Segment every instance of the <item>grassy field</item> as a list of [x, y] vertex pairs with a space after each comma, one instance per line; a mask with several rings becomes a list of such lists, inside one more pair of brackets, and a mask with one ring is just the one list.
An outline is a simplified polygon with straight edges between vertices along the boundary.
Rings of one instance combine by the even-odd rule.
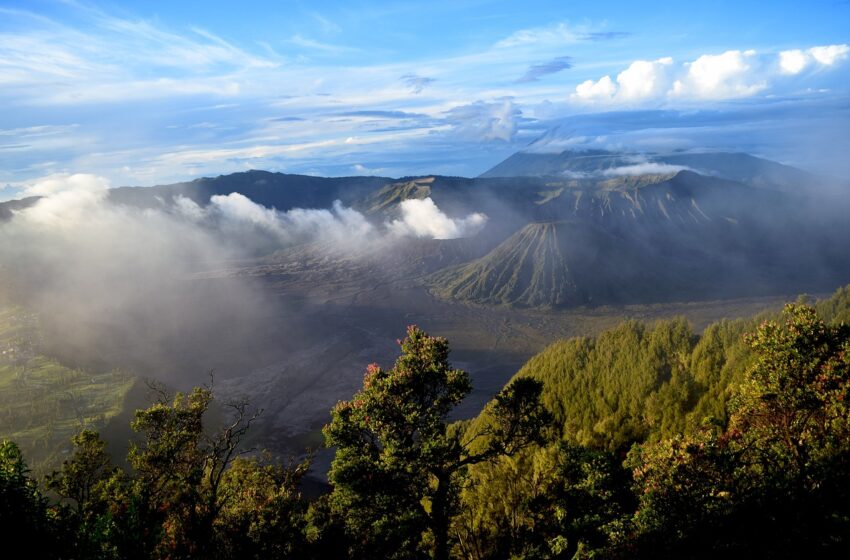
[[18, 307], [5, 307], [0, 310], [0, 438], [13, 440], [22, 448], [30, 466], [36, 472], [43, 472], [60, 464], [70, 447], [70, 437], [85, 427], [99, 429], [122, 411], [126, 396], [135, 383], [135, 378], [120, 371], [94, 372], [68, 367], [40, 353], [40, 334], [37, 318]]

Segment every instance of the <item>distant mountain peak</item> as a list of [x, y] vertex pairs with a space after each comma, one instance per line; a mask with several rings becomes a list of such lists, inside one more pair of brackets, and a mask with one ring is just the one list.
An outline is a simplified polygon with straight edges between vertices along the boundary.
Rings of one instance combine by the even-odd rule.
[[617, 152], [600, 149], [570, 149], [558, 152], [546, 152], [530, 149], [516, 153], [479, 176], [483, 178], [506, 177], [600, 178], [608, 177], [654, 175], [666, 174], [672, 176], [679, 171], [687, 171], [742, 183], [754, 187], [786, 191], [796, 191], [828, 182], [826, 179], [796, 168], [745, 153], [715, 151], [683, 152], [679, 151], [666, 154], [651, 153]]

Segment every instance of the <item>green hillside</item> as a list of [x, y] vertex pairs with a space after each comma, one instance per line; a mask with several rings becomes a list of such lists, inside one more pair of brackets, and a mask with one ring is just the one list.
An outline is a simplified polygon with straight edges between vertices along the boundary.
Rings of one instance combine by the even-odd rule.
[[[529, 360], [514, 377], [532, 377], [544, 383], [543, 401], [552, 412], [563, 438], [574, 444], [612, 450], [626, 448], [636, 441], [657, 440], [696, 430], [709, 417], [724, 423], [727, 414], [726, 405], [752, 361], [752, 353], [743, 338], [744, 333], [753, 331], [760, 322], [771, 314], [733, 321], [723, 320], [709, 325], [698, 335], [684, 318], [665, 320], [650, 324], [634, 321], [626, 321], [593, 337], [572, 338], [555, 342]], [[836, 291], [830, 298], [817, 302], [816, 308], [823, 319], [830, 324], [850, 323], [850, 285]]]
[[134, 384], [134, 378], [120, 371], [94, 372], [66, 366], [40, 353], [41, 340], [37, 317], [18, 307], [5, 307], [0, 310], [0, 439], [8, 438], [16, 442], [28, 456], [31, 467], [38, 471], [58, 465], [69, 445], [71, 437], [85, 427], [103, 428], [108, 421], [122, 411], [126, 395]]

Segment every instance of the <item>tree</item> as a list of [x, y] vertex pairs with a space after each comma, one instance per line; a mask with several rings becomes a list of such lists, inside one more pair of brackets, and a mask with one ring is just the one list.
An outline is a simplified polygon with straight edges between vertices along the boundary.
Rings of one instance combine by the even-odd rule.
[[205, 417], [214, 401], [211, 387], [197, 388], [187, 395], [177, 393], [172, 399], [162, 387], [154, 387], [159, 400], [147, 409], [137, 410], [132, 427], [144, 437], [130, 447], [129, 462], [134, 469], [132, 473], [113, 467], [97, 432], [86, 430], [72, 438], [76, 450], [59, 471], [46, 477], [46, 484], [61, 500], [51, 508], [28, 477], [19, 451], [11, 443], [0, 456], [0, 492], [7, 485], [11, 491], [3, 493], [19, 514], [27, 509], [18, 497], [29, 497], [30, 507], [46, 522], [27, 521], [29, 529], [43, 527], [62, 537], [64, 554], [70, 558], [123, 559], [237, 558], [302, 557], [307, 550], [307, 506], [297, 488], [310, 463], [309, 458], [293, 466], [255, 457], [245, 459], [241, 441], [258, 413], [249, 416], [246, 403], [228, 403], [230, 423], [210, 435], [205, 429]]
[[239, 447], [242, 439], [259, 413], [249, 414], [247, 404], [242, 402], [229, 404], [231, 422], [216, 433], [209, 435], [204, 430], [204, 416], [213, 401], [212, 389], [208, 386], [195, 388], [187, 395], [177, 393], [169, 403], [168, 394], [160, 388], [158, 401], [147, 409], [137, 411], [131, 428], [144, 435], [143, 443], [131, 445], [129, 460], [137, 475], [135, 483], [145, 515], [153, 518], [154, 526], [162, 530], [157, 547], [159, 554], [170, 558], [211, 557], [215, 548], [214, 525], [230, 495], [222, 491], [222, 485], [226, 472], [234, 460], [247, 451]]
[[28, 469], [20, 450], [15, 443], [4, 440], [0, 442], [0, 537], [7, 551], [26, 551], [29, 558], [53, 558], [58, 556], [59, 535], [49, 511], [47, 499], [42, 495], [35, 480], [30, 478]]
[[473, 433], [448, 423], [448, 415], [472, 389], [467, 373], [451, 367], [448, 361], [449, 345], [444, 338], [430, 336], [412, 325], [401, 343], [401, 355], [391, 370], [385, 370], [374, 364], [367, 367], [362, 389], [349, 401], [341, 402], [332, 410], [332, 422], [324, 428], [327, 445], [338, 447], [328, 476], [334, 487], [332, 499], [338, 510], [344, 512], [354, 554], [391, 558], [414, 558], [423, 556], [429, 548], [434, 558], [446, 559], [449, 553], [449, 525], [457, 509], [460, 484], [468, 466], [511, 454], [541, 439], [543, 429], [551, 419], [540, 403], [541, 383], [528, 378], [518, 378], [499, 393], [486, 409], [483, 421]]
[[750, 457], [765, 473], [784, 479], [795, 489], [808, 492], [818, 482], [820, 462], [846, 454], [850, 443], [850, 329], [846, 326], [828, 326], [818, 316], [813, 307], [794, 304], [785, 306], [782, 322], [766, 321], [747, 339], [757, 356], [757, 361], [747, 373], [747, 378], [732, 406], [730, 428], [742, 441]]
[[72, 544], [77, 558], [107, 558], [112, 545], [107, 544], [111, 537], [108, 527], [109, 512], [109, 501], [114, 498], [110, 493], [104, 491], [113, 477], [121, 476], [119, 470], [112, 467], [110, 458], [105, 450], [106, 444], [95, 431], [86, 429], [74, 436], [72, 440], [75, 450], [71, 458], [63, 462], [61, 470], [51, 473], [45, 479], [46, 488], [56, 493], [62, 501], [57, 511], [74, 533], [73, 543], [65, 543], [69, 549]]
[[216, 552], [216, 558], [249, 559], [285, 558], [292, 559], [302, 557], [307, 547], [306, 522], [306, 502], [302, 500], [298, 486], [310, 463], [308, 459], [296, 465], [279, 464], [254, 458], [237, 458], [228, 469], [222, 482], [222, 491], [227, 497], [215, 523], [215, 529], [218, 536], [219, 548]]
[[[807, 305], [792, 304], [785, 307], [781, 321], [765, 321], [747, 340], [757, 357], [732, 405], [728, 434], [731, 444], [739, 454], [738, 469], [739, 490], [747, 508], [767, 512], [758, 528], [764, 541], [781, 550], [788, 550], [788, 544], [806, 543], [808, 551], [817, 551], [814, 555], [846, 554], [850, 545], [850, 392], [850, 328], [846, 325], [828, 325], [818, 315], [815, 309]], [[782, 535], [779, 540], [770, 535]]]
[[106, 444], [95, 431], [86, 429], [74, 436], [72, 442], [75, 448], [75, 453], [71, 458], [63, 462], [62, 469], [47, 476], [46, 481], [47, 488], [55, 492], [63, 499], [70, 500], [75, 511], [78, 515], [88, 510], [97, 485], [108, 478], [112, 474], [111, 461], [105, 450]]
[[690, 557], [713, 557], [736, 538], [727, 526], [739, 499], [735, 474], [736, 452], [730, 447], [728, 439], [707, 426], [696, 434], [678, 436], [659, 442], [635, 446], [629, 454], [625, 465], [633, 469], [634, 491], [640, 504], [633, 518], [634, 534], [630, 541], [618, 543], [623, 547], [621, 557], [652, 557], [667, 558]]

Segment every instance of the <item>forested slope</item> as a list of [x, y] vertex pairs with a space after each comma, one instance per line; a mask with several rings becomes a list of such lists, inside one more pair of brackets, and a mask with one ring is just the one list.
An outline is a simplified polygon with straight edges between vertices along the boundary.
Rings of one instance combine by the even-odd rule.
[[[554, 425], [547, 444], [470, 468], [455, 524], [459, 553], [468, 558], [750, 558], [845, 557], [850, 547], [850, 526], [845, 505], [850, 494], [848, 436], [848, 350], [850, 346], [850, 286], [811, 306], [790, 305], [783, 311], [745, 320], [717, 322], [697, 336], [682, 318], [648, 325], [630, 320], [593, 338], [578, 338], [556, 342], [528, 362], [512, 381], [528, 376], [543, 381], [542, 399], [554, 416]], [[479, 434], [487, 420], [479, 418], [462, 426], [467, 434]]]
[[[725, 422], [727, 402], [752, 361], [752, 353], [742, 337], [770, 314], [747, 319], [723, 320], [709, 325], [698, 335], [683, 317], [647, 324], [636, 321], [626, 321], [593, 337], [580, 337], [557, 341], [529, 360], [515, 377], [533, 377], [544, 383], [543, 401], [553, 413], [564, 438], [574, 444], [611, 449], [628, 447], [632, 442], [664, 438], [699, 428], [707, 417]], [[838, 290], [829, 298], [815, 303], [819, 314], [829, 324], [850, 323], [850, 285]]]

